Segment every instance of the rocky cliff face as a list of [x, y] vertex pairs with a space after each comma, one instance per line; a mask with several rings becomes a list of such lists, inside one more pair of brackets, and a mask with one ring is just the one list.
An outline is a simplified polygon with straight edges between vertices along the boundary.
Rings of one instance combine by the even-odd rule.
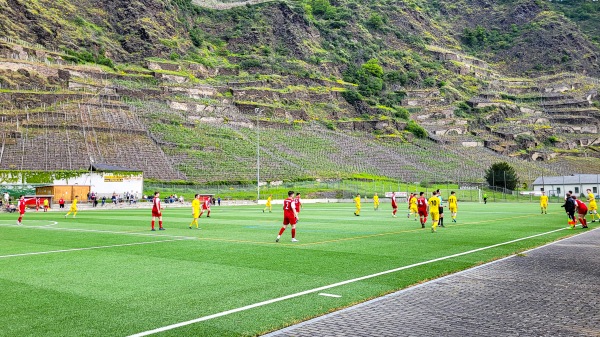
[[165, 55], [169, 49], [160, 40], [170, 40], [178, 36], [186, 35], [183, 28], [177, 20], [177, 13], [168, 0], [135, 0], [95, 1], [83, 0], [79, 1], [25, 0], [1, 0], [2, 14], [0, 14], [0, 36], [7, 36], [42, 45], [48, 48], [60, 49], [68, 49], [76, 51], [86, 50], [92, 52], [106, 50], [107, 56], [117, 61], [127, 61], [140, 60], [145, 57]]
[[[600, 71], [599, 59], [600, 49], [581, 31], [579, 27], [546, 2], [531, 0], [509, 1], [464, 0], [450, 3], [441, 2], [439, 10], [455, 29], [451, 31], [454, 37], [467, 45], [467, 49], [474, 50], [482, 57], [492, 62], [497, 62], [506, 71], [516, 74], [547, 72], [574, 71], [598, 75]], [[465, 29], [474, 29], [481, 28], [482, 36], [474, 47], [465, 40]]]
[[[273, 50], [284, 49], [296, 58], [306, 60], [322, 53], [321, 49], [337, 48], [348, 54], [344, 61], [351, 62], [357, 57], [367, 58], [379, 53], [371, 47], [373, 43], [384, 50], [404, 45], [408, 48], [414, 48], [423, 43], [455, 48], [465, 43], [465, 29], [484, 28], [484, 36], [474, 50], [480, 57], [501, 64], [505, 70], [517, 73], [569, 70], [598, 74], [600, 50], [575, 24], [544, 2], [533, 0], [505, 1], [472, 0], [405, 3], [401, 2], [384, 6], [351, 0], [324, 2], [329, 7], [322, 9], [312, 0], [301, 0], [282, 3], [274, 1], [252, 6], [235, 7], [226, 11], [204, 10], [194, 6], [190, 0], [126, 0], [102, 1], [0, 0], [4, 12], [0, 16], [0, 35], [37, 43], [49, 48], [65, 48], [77, 51], [84, 49], [93, 52], [105, 51], [108, 57], [117, 61], [138, 61], [151, 56], [168, 57], [172, 52], [184, 56], [195, 45], [214, 38], [224, 41], [229, 52], [261, 56], [261, 47], [268, 46]], [[200, 33], [192, 38], [192, 32]], [[367, 50], [361, 52], [351, 48]], [[228, 6], [235, 2], [227, 1]]]

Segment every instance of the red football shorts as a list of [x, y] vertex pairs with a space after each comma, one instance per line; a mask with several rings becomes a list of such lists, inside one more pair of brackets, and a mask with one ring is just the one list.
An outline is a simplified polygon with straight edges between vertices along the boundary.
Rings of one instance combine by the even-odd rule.
[[419, 216], [422, 216], [427, 217], [428, 215], [427, 211], [423, 209], [419, 209], [418, 212]]
[[161, 212], [153, 210], [152, 211], [152, 216], [155, 217], [159, 217], [161, 216]]
[[298, 222], [297, 221], [296, 217], [292, 215], [293, 216], [284, 216], [283, 225], [287, 225], [289, 224], [294, 225]]

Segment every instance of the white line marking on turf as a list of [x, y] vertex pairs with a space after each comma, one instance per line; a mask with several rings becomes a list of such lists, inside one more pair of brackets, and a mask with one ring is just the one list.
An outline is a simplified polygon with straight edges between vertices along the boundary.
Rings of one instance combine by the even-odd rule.
[[12, 224], [0, 224], [0, 226], [9, 227], [29, 228], [34, 229], [56, 230], [63, 231], [88, 232], [92, 233], [115, 234], [127, 235], [140, 236], [147, 236], [164, 238], [185, 239], [195, 240], [199, 238], [197, 237], [179, 236], [159, 235], [152, 233], [130, 232], [112, 231], [104, 230], [84, 229], [76, 228], [54, 227], [48, 227], [58, 224], [56, 221], [54, 224], [43, 226], [20, 225]]
[[474, 253], [525, 240], [553, 233], [567, 229], [566, 227], [558, 229], [513, 240], [484, 247], [479, 248], [468, 251], [434, 259], [413, 264], [381, 272], [352, 279], [320, 287], [292, 294], [277, 298], [264, 301], [206, 316], [183, 322], [178, 323], [131, 335], [127, 337], [141, 337], [175, 329], [181, 327], [221, 317], [240, 312], [259, 307], [278, 302], [294, 298], [313, 293], [319, 292], [336, 287], [393, 273], [404, 270], [437, 262]]
[[174, 239], [172, 240], [165, 240], [145, 242], [132, 243], [111, 245], [100, 246], [80, 248], [76, 248], [50, 251], [36, 252], [25, 253], [6, 255], [0, 255], [0, 259], [6, 258], [27, 256], [40, 255], [58, 253], [92, 250], [109, 248], [122, 247], [141, 245], [152, 244], [157, 243], [172, 242], [186, 240], [184, 239]]
[[323, 296], [337, 298], [339, 298], [343, 297], [341, 295], [337, 295], [325, 293], [320, 293], [317, 295]]

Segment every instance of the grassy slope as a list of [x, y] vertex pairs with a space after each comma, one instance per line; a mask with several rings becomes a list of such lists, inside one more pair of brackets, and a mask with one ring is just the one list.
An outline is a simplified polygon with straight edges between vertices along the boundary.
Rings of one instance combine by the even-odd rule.
[[568, 1], [552, 2], [553, 7], [558, 11], [562, 11], [568, 18], [575, 22], [582, 31], [593, 41], [600, 46], [600, 3], [596, 1], [582, 0], [577, 1]]
[[[5, 226], [14, 222], [14, 216], [0, 214], [0, 283], [4, 290], [0, 296], [0, 308], [6, 313], [0, 327], [7, 335], [30, 336], [46, 336], [122, 335], [135, 333], [358, 277], [564, 227], [564, 217], [557, 204], [551, 204], [552, 215], [538, 216], [536, 204], [460, 204], [459, 224], [446, 223], [448, 227], [435, 234], [419, 229], [412, 219], [390, 217], [388, 204], [379, 212], [373, 212], [366, 203], [361, 217], [352, 217], [352, 205], [305, 205], [298, 230], [299, 244], [289, 244], [289, 228], [280, 244], [273, 243], [281, 218], [279, 206], [273, 214], [263, 214], [256, 207], [216, 208], [210, 219], [202, 218], [200, 231], [186, 229], [190, 218], [188, 209], [165, 209], [164, 214], [167, 231], [149, 235], [149, 210], [109, 211], [83, 211], [74, 219], [62, 219], [62, 213], [26, 213], [26, 226], [42, 226], [53, 220], [60, 222], [51, 228]], [[575, 232], [559, 232], [508, 245], [331, 289], [329, 293], [340, 294], [342, 298], [329, 298], [312, 294], [181, 328], [161, 335], [230, 336], [247, 336], [274, 329], [426, 280], [532, 247]], [[31, 256], [4, 257], [11, 254], [166, 240], [185, 235], [189, 240]], [[106, 230], [118, 233], [92, 233], [84, 230]], [[85, 231], [68, 231], [59, 229], [81, 229]]]

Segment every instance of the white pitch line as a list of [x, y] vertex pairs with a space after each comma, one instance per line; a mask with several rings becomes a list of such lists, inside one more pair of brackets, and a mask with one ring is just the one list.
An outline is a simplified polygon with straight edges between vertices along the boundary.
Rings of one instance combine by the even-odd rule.
[[102, 249], [111, 248], [132, 246], [159, 243], [181, 241], [186, 239], [173, 239], [171, 240], [166, 240], [143, 242], [111, 245], [99, 246], [81, 248], [77, 248], [58, 250], [38, 252], [23, 253], [19, 254], [4, 255], [0, 255], [0, 259], [15, 257], [32, 256], [37, 255], [41, 255], [57, 253], [61, 253], [79, 251]]
[[328, 297], [339, 298], [343, 297], [341, 295], [337, 295], [325, 293], [319, 293], [318, 295]]
[[138, 236], [145, 236], [165, 238], [184, 239], [188, 239], [193, 240], [198, 239], [198, 237], [178, 236], [163, 235], [151, 233], [131, 232], [114, 231], [102, 230], [86, 229], [76, 228], [54, 227], [49, 227], [58, 224], [58, 221], [53, 224], [42, 226], [19, 225], [13, 224], [0, 224], [0, 226], [7, 227], [32, 228], [33, 229], [56, 230], [63, 231], [86, 232], [94, 233], [111, 234], [129, 235]]
[[127, 337], [141, 337], [175, 329], [181, 327], [225, 316], [255, 308], [298, 297], [305, 295], [319, 292], [336, 287], [389, 274], [408, 269], [433, 263], [482, 251], [517, 242], [553, 233], [567, 229], [568, 228], [561, 228], [555, 230], [509, 241], [475, 249], [468, 251], [434, 259], [413, 264], [377, 273], [356, 278], [316, 288], [281, 297], [260, 302], [210, 315], [183, 322], [178, 323], [131, 335]]

